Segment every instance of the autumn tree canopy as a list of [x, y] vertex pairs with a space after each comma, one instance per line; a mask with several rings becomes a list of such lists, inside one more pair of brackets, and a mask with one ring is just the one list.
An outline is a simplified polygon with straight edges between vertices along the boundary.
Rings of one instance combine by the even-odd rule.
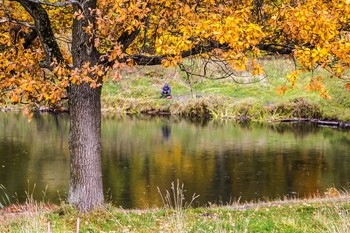
[[[234, 70], [244, 70], [252, 58], [257, 58], [267, 53], [292, 54], [298, 62], [298, 69], [288, 77], [293, 85], [300, 71], [311, 70], [321, 66], [329, 70], [330, 75], [340, 77], [350, 64], [349, 53], [349, 17], [350, 5], [348, 0], [326, 1], [307, 0], [265, 1], [261, 0], [225, 1], [203, 0], [176, 1], [105, 0], [97, 1], [97, 6], [88, 12], [84, 12], [79, 1], [72, 0], [63, 2], [38, 0], [8, 1], [2, 0], [0, 4], [1, 30], [0, 41], [1, 57], [0, 61], [1, 73], [1, 100], [16, 103], [34, 103], [56, 107], [60, 100], [67, 97], [66, 90], [70, 82], [74, 83], [89, 82], [92, 88], [106, 80], [106, 72], [112, 69], [121, 69], [125, 65], [150, 65], [161, 64], [165, 66], [176, 65], [185, 57], [192, 56], [217, 57], [224, 58]], [[99, 60], [97, 65], [83, 64], [83, 70], [72, 67], [71, 46], [72, 19], [83, 20], [86, 13], [93, 14], [94, 22], [87, 21], [84, 30], [91, 36], [92, 44], [99, 51]], [[31, 13], [22, 6], [25, 1], [29, 5], [34, 5], [47, 13], [50, 20], [52, 35], [40, 35]], [[49, 41], [57, 41], [58, 45], [43, 46], [40, 42], [40, 36]], [[309, 84], [311, 89], [317, 89], [317, 85], [321, 85], [319, 77], [315, 77], [314, 82]], [[254, 65], [253, 74], [263, 72], [261, 67]], [[118, 78], [118, 72], [114, 72], [114, 78]], [[321, 94], [327, 95], [325, 89]]]
[[[285, 78], [290, 82], [279, 89], [280, 93], [294, 86], [300, 73], [314, 70], [321, 67], [329, 71], [329, 77], [348, 78], [344, 73], [350, 66], [350, 37], [349, 32], [350, 0], [274, 0], [270, 1], [253, 0], [226, 1], [222, 0], [55, 0], [0, 0], [0, 103], [24, 103], [27, 111], [38, 106], [48, 106], [59, 110], [62, 99], [68, 99], [71, 122], [70, 148], [71, 160], [71, 181], [70, 200], [82, 210], [88, 210], [96, 206], [96, 200], [87, 205], [80, 205], [86, 198], [96, 195], [83, 185], [74, 185], [77, 178], [90, 176], [79, 171], [91, 165], [82, 163], [84, 156], [96, 157], [100, 156], [100, 89], [107, 78], [120, 79], [120, 71], [126, 66], [162, 65], [166, 67], [181, 64], [184, 58], [191, 57], [224, 61], [231, 70], [248, 70], [254, 75], [263, 74], [263, 70], [254, 59], [273, 54], [285, 54], [296, 60], [296, 70]], [[313, 77], [307, 87], [310, 90], [317, 90], [325, 98], [330, 97], [322, 82], [323, 77]], [[103, 198], [99, 192], [97, 199], [100, 204]], [[345, 86], [350, 87], [350, 81]], [[100, 178], [96, 176], [94, 182]]]

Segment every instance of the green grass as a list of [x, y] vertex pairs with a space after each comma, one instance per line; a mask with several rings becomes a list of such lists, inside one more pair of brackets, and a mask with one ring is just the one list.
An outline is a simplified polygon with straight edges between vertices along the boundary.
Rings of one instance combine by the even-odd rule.
[[[258, 82], [250, 82], [258, 78], [250, 77], [238, 77], [215, 80], [211, 77], [205, 78], [193, 76], [188, 83], [187, 77], [181, 70], [173, 68], [166, 69], [162, 67], [148, 67], [136, 68], [130, 72], [123, 72], [121, 81], [109, 81], [104, 85], [102, 97], [104, 112], [112, 114], [135, 114], [153, 112], [167, 112], [174, 115], [203, 117], [205, 115], [214, 118], [229, 118], [235, 120], [247, 119], [255, 121], [272, 121], [287, 118], [303, 117], [345, 121], [350, 121], [350, 102], [349, 93], [344, 87], [344, 81], [340, 79], [330, 78], [328, 73], [323, 70], [318, 70], [313, 73], [314, 76], [321, 75], [325, 77], [324, 82], [332, 98], [328, 99], [323, 99], [318, 92], [310, 92], [305, 89], [305, 85], [310, 81], [311, 73], [303, 73], [298, 80], [296, 87], [288, 90], [284, 95], [277, 95], [276, 88], [284, 84], [288, 84], [285, 77], [295, 68], [290, 60], [273, 59], [260, 61], [265, 68], [266, 77]], [[160, 100], [160, 90], [166, 81], [172, 86], [173, 100]]]
[[104, 209], [96, 210], [86, 214], [80, 214], [72, 207], [65, 205], [49, 210], [45, 210], [38, 207], [31, 211], [17, 213], [15, 218], [0, 214], [0, 231], [5, 232], [48, 232], [48, 226], [51, 232], [76, 232], [77, 227], [80, 232], [294, 232], [348, 232], [350, 225], [350, 206], [348, 195], [336, 198], [300, 200], [279, 201], [267, 203], [243, 204], [234, 203], [226, 206], [202, 208], [184, 208], [178, 209], [166, 208], [142, 210], [125, 210], [109, 205]]
[[257, 232], [348, 232], [350, 225], [350, 195], [346, 192], [340, 192], [334, 188], [330, 188], [322, 195], [307, 199], [295, 199], [248, 203], [233, 202], [223, 206], [209, 205], [205, 207], [193, 208], [192, 203], [198, 197], [195, 193], [189, 202], [185, 199], [185, 186], [177, 181], [172, 183], [170, 191], [163, 192], [159, 190], [160, 197], [163, 202], [163, 208], [134, 210], [126, 210], [107, 204], [103, 207], [84, 214], [80, 213], [73, 207], [63, 203], [58, 207], [33, 200], [32, 196], [28, 196], [27, 202], [21, 205], [10, 205], [0, 210], [0, 232], [6, 232], [128, 232]]

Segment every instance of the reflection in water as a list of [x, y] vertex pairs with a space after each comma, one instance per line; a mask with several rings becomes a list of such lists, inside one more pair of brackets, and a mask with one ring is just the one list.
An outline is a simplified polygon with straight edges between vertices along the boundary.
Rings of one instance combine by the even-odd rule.
[[[200, 124], [173, 118], [158, 118], [146, 119], [124, 118], [122, 119], [104, 119], [102, 126], [103, 155], [102, 159], [104, 186], [107, 198], [125, 208], [142, 208], [162, 205], [157, 188], [170, 190], [171, 183], [177, 180], [184, 183], [188, 202], [193, 193], [199, 194], [198, 206], [209, 202], [226, 203], [236, 199], [251, 200], [289, 196], [303, 196], [324, 191], [327, 187], [348, 188], [350, 180], [350, 152], [350, 132], [340, 130], [316, 127], [310, 124], [238, 125], [231, 122], [216, 121]], [[25, 191], [31, 192], [35, 183], [35, 197], [41, 201], [45, 189], [45, 198], [55, 202], [59, 200], [58, 191], [63, 199], [68, 188], [69, 164], [67, 139], [68, 135], [68, 118], [62, 115], [37, 115], [30, 124], [20, 114], [1, 113], [0, 121], [0, 183], [6, 187], [9, 195], [16, 195], [21, 202], [25, 197]]]
[[6, 192], [10, 197], [14, 197], [12, 201], [23, 201], [27, 195], [34, 193], [34, 197], [39, 200], [47, 200], [58, 201], [58, 191], [63, 198], [70, 172], [67, 168], [69, 164], [67, 140], [68, 122], [66, 118], [62, 116], [43, 114], [34, 116], [30, 124], [20, 113], [0, 113], [0, 183], [6, 188]]
[[162, 134], [164, 139], [167, 140], [170, 138], [171, 133], [171, 129], [169, 125], [167, 124], [161, 126]]

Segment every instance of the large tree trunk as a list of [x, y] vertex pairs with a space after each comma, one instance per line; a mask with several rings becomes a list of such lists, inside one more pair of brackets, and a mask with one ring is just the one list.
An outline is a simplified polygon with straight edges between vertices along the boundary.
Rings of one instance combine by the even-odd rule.
[[89, 84], [83, 84], [81, 85], [73, 85], [70, 90], [70, 133], [69, 137], [70, 159], [70, 184], [68, 201], [76, 206], [80, 212], [85, 212], [91, 210], [96, 207], [103, 204], [104, 200], [103, 193], [101, 162], [101, 121], [100, 88], [94, 89], [90, 88]]
[[[78, 207], [79, 212], [87, 212], [104, 203], [102, 179], [101, 157], [101, 88], [91, 88], [89, 83], [83, 83], [79, 85], [71, 84], [69, 90], [70, 133], [69, 138], [70, 160], [70, 185], [68, 197], [68, 202]], [[94, 23], [93, 14], [88, 13], [96, 7], [96, 0], [80, 0], [84, 2], [85, 20], [73, 20], [72, 41], [72, 45], [73, 67], [79, 69], [88, 62], [92, 66], [97, 64], [99, 56], [97, 51], [93, 45], [93, 38], [82, 29], [87, 26], [89, 21]]]
[[[101, 87], [95, 88], [91, 88], [89, 83], [83, 83], [79, 85], [71, 83], [68, 90], [70, 121], [69, 150], [70, 150], [70, 185], [68, 197], [69, 203], [73, 204], [82, 212], [86, 212], [104, 203], [101, 162]], [[72, 46], [73, 68], [81, 69], [83, 65], [88, 64], [91, 66], [97, 65], [99, 58], [99, 54], [93, 44], [94, 40], [94, 35], [87, 34], [83, 29], [90, 24], [95, 25], [95, 18], [96, 0], [77, 0], [78, 4], [74, 3], [74, 12], [83, 12], [84, 16], [83, 19], [73, 21], [72, 36]], [[54, 58], [59, 63], [65, 62], [53, 33], [47, 13], [40, 2], [29, 1], [25, 0], [17, 0], [35, 20], [35, 26], [45, 52], [46, 58], [43, 64], [48, 68]]]

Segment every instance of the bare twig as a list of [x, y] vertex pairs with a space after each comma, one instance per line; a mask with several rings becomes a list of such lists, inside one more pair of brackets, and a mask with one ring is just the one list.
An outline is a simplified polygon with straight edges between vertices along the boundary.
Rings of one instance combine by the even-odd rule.
[[0, 20], [0, 24], [3, 23], [8, 23], [6, 22], [17, 24], [30, 28], [35, 28], [34, 25], [31, 24], [27, 22], [18, 20], [8, 17], [2, 17]]

